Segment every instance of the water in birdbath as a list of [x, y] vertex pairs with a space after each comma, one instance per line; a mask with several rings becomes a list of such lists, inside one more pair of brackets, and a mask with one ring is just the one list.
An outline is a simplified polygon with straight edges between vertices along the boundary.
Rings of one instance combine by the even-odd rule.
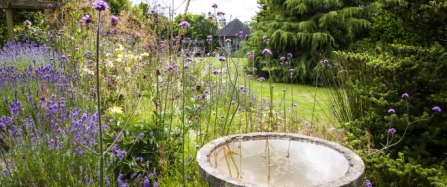
[[217, 148], [210, 156], [211, 165], [216, 168], [219, 172], [226, 174], [233, 178], [259, 186], [291, 187], [294, 186], [309, 186], [323, 184], [337, 179], [345, 175], [348, 170], [349, 164], [348, 160], [340, 153], [328, 147], [310, 142], [279, 139], [263, 139], [265, 140], [234, 141]]

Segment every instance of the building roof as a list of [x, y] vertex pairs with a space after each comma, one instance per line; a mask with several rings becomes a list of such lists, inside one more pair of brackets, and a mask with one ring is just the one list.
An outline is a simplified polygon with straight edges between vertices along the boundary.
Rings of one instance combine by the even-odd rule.
[[219, 36], [233, 36], [233, 37], [240, 34], [240, 31], [242, 31], [244, 35], [250, 35], [250, 30], [248, 26], [244, 25], [240, 20], [236, 18], [229, 23], [216, 34]]

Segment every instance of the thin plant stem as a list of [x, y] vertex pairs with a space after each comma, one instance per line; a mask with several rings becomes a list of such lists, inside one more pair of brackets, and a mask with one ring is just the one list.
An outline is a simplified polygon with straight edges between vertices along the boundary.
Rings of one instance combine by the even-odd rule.
[[100, 36], [100, 31], [101, 15], [101, 11], [98, 11], [98, 21], [96, 33], [96, 81], [97, 101], [98, 122], [99, 130], [99, 143], [100, 163], [99, 180], [100, 187], [104, 187], [104, 170], [103, 172], [104, 164], [103, 141], [103, 133], [101, 119], [101, 110], [100, 105], [101, 107], [100, 88], [100, 73], [99, 68], [100, 48], [100, 40], [99, 42]]

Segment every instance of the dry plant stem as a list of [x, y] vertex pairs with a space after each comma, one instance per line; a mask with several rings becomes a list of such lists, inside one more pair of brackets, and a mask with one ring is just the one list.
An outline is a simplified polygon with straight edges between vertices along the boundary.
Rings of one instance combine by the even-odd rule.
[[101, 116], [101, 111], [100, 104], [101, 106], [100, 89], [100, 73], [99, 69], [100, 49], [99, 41], [100, 37], [100, 31], [101, 15], [101, 11], [98, 11], [98, 21], [96, 33], [96, 81], [97, 101], [98, 122], [99, 132], [99, 144], [100, 160], [99, 183], [100, 187], [104, 187], [104, 170], [103, 172], [104, 164], [103, 141], [103, 136]]

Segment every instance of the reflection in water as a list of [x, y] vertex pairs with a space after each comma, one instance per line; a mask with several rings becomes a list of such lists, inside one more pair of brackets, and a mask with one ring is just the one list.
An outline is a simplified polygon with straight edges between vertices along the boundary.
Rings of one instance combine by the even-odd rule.
[[211, 162], [212, 166], [217, 168], [219, 172], [224, 173], [234, 178], [260, 186], [276, 186], [284, 187], [307, 186], [321, 184], [335, 180], [345, 175], [348, 169], [348, 161], [343, 155], [332, 149], [324, 146], [307, 142], [271, 139], [266, 140], [234, 141], [220, 147], [211, 154]]

